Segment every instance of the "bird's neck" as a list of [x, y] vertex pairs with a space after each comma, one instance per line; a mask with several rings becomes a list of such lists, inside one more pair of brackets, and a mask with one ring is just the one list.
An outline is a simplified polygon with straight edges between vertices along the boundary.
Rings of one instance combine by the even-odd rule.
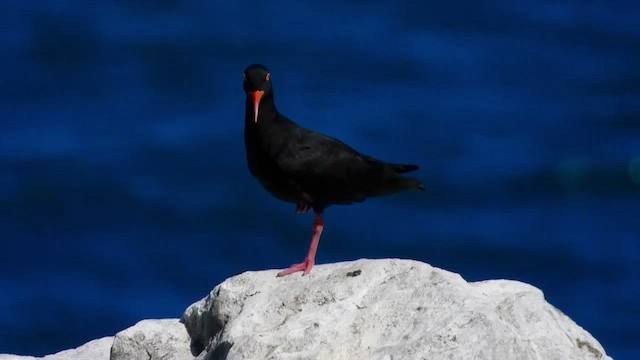
[[[267, 125], [278, 121], [278, 113], [276, 109], [273, 97], [273, 94], [267, 94], [262, 98], [259, 107], [258, 114], [258, 118], [257, 125]], [[246, 97], [245, 125], [256, 125], [254, 117], [254, 106], [253, 99], [249, 96]]]

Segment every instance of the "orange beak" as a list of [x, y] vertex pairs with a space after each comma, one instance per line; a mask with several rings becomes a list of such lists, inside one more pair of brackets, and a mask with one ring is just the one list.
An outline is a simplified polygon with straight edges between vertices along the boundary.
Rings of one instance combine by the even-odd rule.
[[257, 123], [258, 119], [259, 104], [260, 104], [261, 99], [265, 92], [261, 90], [257, 90], [251, 93], [253, 99], [254, 105], [254, 123]]

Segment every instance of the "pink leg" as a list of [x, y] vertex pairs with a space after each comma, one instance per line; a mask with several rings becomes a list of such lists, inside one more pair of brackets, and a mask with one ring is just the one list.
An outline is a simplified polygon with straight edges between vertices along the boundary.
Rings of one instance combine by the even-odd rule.
[[278, 278], [284, 276], [300, 271], [304, 271], [303, 275], [309, 274], [315, 262], [315, 257], [318, 245], [323, 229], [323, 222], [322, 215], [316, 212], [313, 227], [313, 233], [311, 242], [309, 250], [307, 255], [303, 262], [293, 265], [277, 274]]

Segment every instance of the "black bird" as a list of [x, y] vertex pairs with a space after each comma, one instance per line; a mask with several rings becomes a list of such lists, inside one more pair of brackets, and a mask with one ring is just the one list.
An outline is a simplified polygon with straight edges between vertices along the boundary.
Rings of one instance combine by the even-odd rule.
[[277, 111], [274, 101], [274, 94], [269, 72], [265, 66], [253, 63], [244, 72], [244, 89], [246, 93], [246, 107], [244, 137], [248, 166], [251, 173], [262, 185], [268, 191], [279, 199], [296, 204], [296, 214], [313, 210], [315, 214], [312, 241], [307, 255], [303, 262], [296, 264], [280, 272], [277, 276], [284, 276], [299, 271], [304, 271], [303, 275], [309, 274], [314, 264], [316, 251], [323, 228], [322, 214], [325, 208], [334, 204], [349, 204], [363, 201], [368, 197], [385, 195], [408, 189], [425, 190], [417, 179], [398, 175], [418, 169], [417, 165], [386, 163], [358, 152], [339, 140], [301, 127]]

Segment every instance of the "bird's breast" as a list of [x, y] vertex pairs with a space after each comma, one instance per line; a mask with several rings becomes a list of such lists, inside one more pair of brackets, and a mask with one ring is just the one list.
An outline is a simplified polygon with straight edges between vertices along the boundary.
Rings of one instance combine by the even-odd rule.
[[288, 202], [297, 203], [303, 200], [303, 196], [300, 190], [291, 179], [280, 168], [276, 159], [277, 150], [273, 148], [273, 145], [264, 142], [258, 137], [250, 135], [245, 137], [245, 143], [248, 167], [251, 173], [268, 192], [280, 199]]

